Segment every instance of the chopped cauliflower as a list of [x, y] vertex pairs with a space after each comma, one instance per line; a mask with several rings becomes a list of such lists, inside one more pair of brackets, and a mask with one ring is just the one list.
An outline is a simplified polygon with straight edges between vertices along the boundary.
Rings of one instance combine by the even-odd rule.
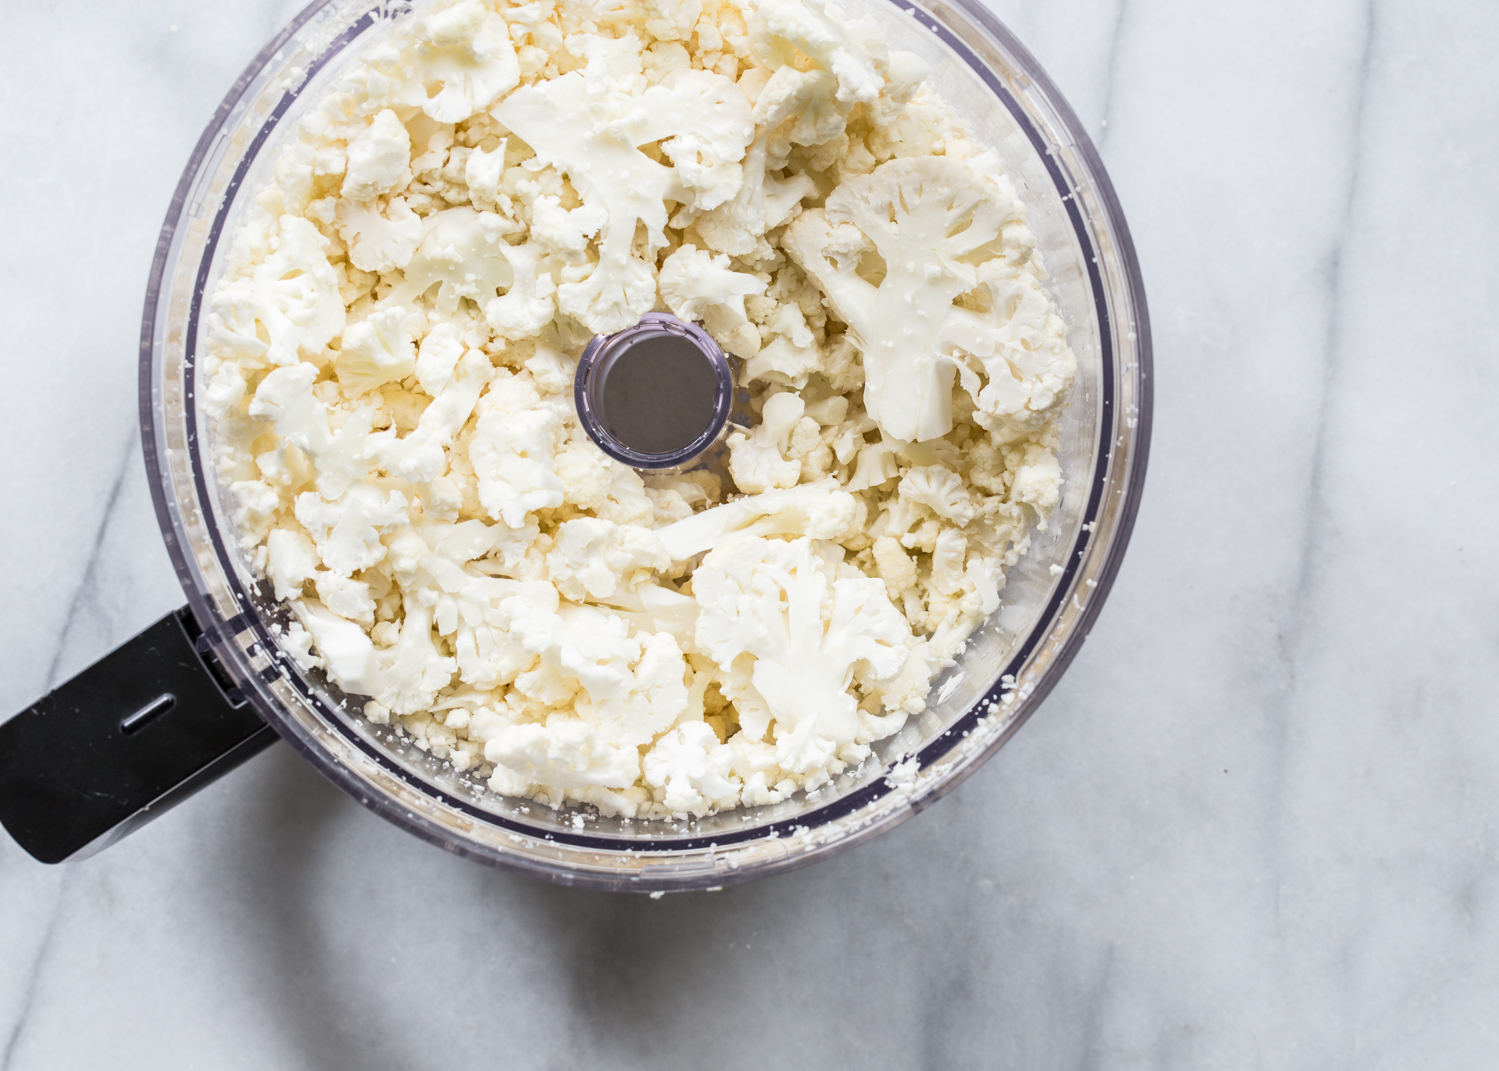
[[801, 461], [786, 456], [792, 435], [802, 420], [805, 404], [795, 392], [772, 395], [765, 403], [760, 424], [751, 432], [735, 432], [728, 440], [731, 455], [730, 472], [739, 488], [752, 494], [775, 488], [794, 487], [802, 475]]
[[[996, 152], [981, 145], [925, 83], [926, 65], [824, 0], [635, 0], [625, 2], [440, 0], [393, 19], [300, 122], [233, 237], [209, 298], [200, 392], [238, 542], [288, 615], [281, 634], [292, 657], [348, 693], [367, 718], [502, 794], [625, 816], [689, 820], [727, 809], [775, 804], [830, 783], [926, 709], [933, 681], [997, 609], [1007, 574], [1060, 503], [1057, 421], [1077, 368], [1021, 204]], [[638, 473], [605, 455], [581, 424], [572, 399], [577, 362], [587, 342], [662, 309], [702, 325], [738, 362], [736, 422], [720, 447], [690, 472]]]
[[760, 331], [750, 322], [745, 309], [745, 297], [764, 293], [767, 283], [753, 275], [732, 270], [728, 256], [711, 254], [689, 244], [681, 247], [663, 262], [658, 281], [662, 299], [680, 320], [701, 322], [727, 352], [752, 358], [760, 347]]
[[744, 733], [759, 740], [774, 726], [777, 765], [790, 773], [805, 774], [826, 766], [844, 745], [881, 738], [883, 725], [862, 717], [853, 688], [856, 667], [864, 680], [881, 681], [899, 674], [916, 642], [907, 621], [886, 596], [884, 584], [841, 562], [841, 547], [803, 538], [789, 541], [741, 535], [716, 546], [693, 575], [700, 608], [697, 642], [726, 673], [742, 655], [753, 656], [746, 691], [755, 692], [755, 716], [740, 715]]
[[[827, 294], [830, 306], [845, 322], [865, 361], [865, 407], [884, 432], [895, 438], [918, 442], [941, 437], [953, 430], [952, 385], [956, 375], [984, 414], [1035, 424], [1035, 416], [1048, 414], [1070, 388], [1076, 365], [1060, 322], [1043, 293], [1006, 263], [1001, 247], [1004, 228], [1020, 220], [1023, 207], [1006, 189], [963, 163], [945, 156], [895, 160], [841, 185], [829, 196], [825, 210], [805, 213], [791, 226], [786, 248]], [[984, 294], [982, 308], [964, 307], [958, 300], [979, 290]], [[871, 256], [883, 267], [878, 283], [867, 278]]]

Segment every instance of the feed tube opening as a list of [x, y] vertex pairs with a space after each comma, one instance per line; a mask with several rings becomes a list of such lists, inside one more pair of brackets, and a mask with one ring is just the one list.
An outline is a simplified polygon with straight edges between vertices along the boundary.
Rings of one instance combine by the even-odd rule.
[[590, 343], [578, 365], [575, 394], [579, 417], [591, 438], [610, 456], [636, 468], [661, 469], [686, 464], [714, 443], [726, 424], [732, 392], [732, 372], [723, 351], [703, 329], [665, 314], [651, 313], [632, 327], [611, 336], [598, 336]]

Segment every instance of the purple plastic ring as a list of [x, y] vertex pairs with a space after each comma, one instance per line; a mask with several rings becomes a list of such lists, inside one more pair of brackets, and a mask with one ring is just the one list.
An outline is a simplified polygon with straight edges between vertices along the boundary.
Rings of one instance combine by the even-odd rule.
[[[636, 469], [659, 470], [683, 467], [715, 444], [726, 428], [734, 397], [734, 373], [724, 352], [704, 329], [668, 314], [647, 312], [636, 325], [609, 336], [596, 335], [580, 358], [575, 379], [575, 402], [580, 422], [594, 442], [609, 456]], [[626, 365], [633, 358], [649, 364]]]

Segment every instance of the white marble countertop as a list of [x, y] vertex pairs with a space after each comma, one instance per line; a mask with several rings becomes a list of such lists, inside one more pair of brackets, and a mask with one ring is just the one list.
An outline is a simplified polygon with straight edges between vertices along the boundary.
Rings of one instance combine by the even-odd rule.
[[[1499, 511], [1499, 64], [1499, 6], [1477, 0], [1271, 0], [1223, 5], [1160, 0], [995, 0], [995, 8], [1049, 68], [1097, 138], [1135, 233], [1154, 316], [1158, 402], [1148, 490], [1128, 559], [1098, 626], [1066, 678], [1016, 740], [952, 796], [877, 842], [800, 872], [721, 892], [650, 899], [557, 889], [447, 856], [379, 820], [279, 746], [105, 854], [81, 864], [44, 868], [0, 835], [0, 1071], [70, 1068], [804, 1067], [1493, 1068], [1499, 1043], [1499, 565], [1491, 540]], [[182, 601], [149, 502], [136, 431], [136, 342], [142, 296], [157, 231], [182, 163], [232, 77], [298, 5], [282, 0], [7, 4], [0, 42], [3, 366], [13, 400], [0, 427], [7, 509], [0, 511], [0, 713], [18, 709]]]

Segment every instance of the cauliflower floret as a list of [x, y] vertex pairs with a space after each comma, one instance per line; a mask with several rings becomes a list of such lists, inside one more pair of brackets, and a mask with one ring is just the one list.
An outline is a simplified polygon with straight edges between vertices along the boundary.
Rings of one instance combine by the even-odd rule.
[[794, 487], [802, 474], [802, 462], [785, 458], [793, 430], [801, 420], [805, 407], [801, 398], [793, 393], [781, 393], [768, 398], [763, 406], [761, 423], [750, 433], [736, 432], [729, 437], [730, 473], [741, 492], [756, 494], [774, 488]]
[[374, 624], [375, 603], [370, 595], [369, 584], [321, 568], [315, 544], [302, 532], [288, 527], [270, 531], [266, 541], [267, 553], [266, 576], [271, 580], [278, 599], [289, 600], [302, 598], [302, 585], [308, 580], [314, 580], [318, 598], [331, 611], [368, 628]]
[[600, 517], [621, 525], [647, 525], [654, 516], [654, 505], [647, 493], [642, 479], [636, 471], [617, 462], [611, 462], [611, 479], [603, 502], [595, 511]]
[[736, 753], [728, 744], [721, 743], [712, 728], [702, 721], [685, 723], [661, 737], [644, 757], [643, 770], [645, 782], [656, 790], [658, 800], [667, 811], [677, 816], [692, 814], [700, 817], [713, 811], [734, 806], [739, 801], [741, 782], [734, 772]]
[[888, 536], [883, 536], [875, 540], [872, 550], [878, 572], [886, 584], [887, 591], [892, 599], [900, 598], [903, 593], [917, 584], [918, 575], [915, 563], [902, 548], [898, 541]]
[[804, 72], [787, 65], [776, 71], [762, 91], [756, 103], [754, 119], [758, 127], [773, 130], [789, 119], [796, 119], [784, 135], [789, 143], [810, 146], [824, 145], [843, 134], [846, 124], [846, 111], [837, 99], [838, 79], [828, 71], [817, 70]]
[[761, 328], [762, 338], [767, 334], [771, 337], [745, 364], [745, 378], [781, 383], [800, 389], [806, 386], [809, 375], [820, 367], [821, 358], [814, 334], [808, 326], [801, 308], [795, 304], [780, 304]]
[[1067, 342], [1066, 326], [1029, 272], [1018, 272], [995, 261], [980, 267], [979, 278], [989, 306], [988, 320], [995, 325], [993, 351], [983, 355], [984, 346], [975, 343], [971, 349], [979, 356], [987, 376], [980, 390], [978, 376], [965, 367], [959, 369], [965, 386], [979, 407], [974, 419], [988, 427], [1032, 431], [1041, 427], [1059, 411], [1072, 387], [1076, 373], [1076, 359]]
[[937, 537], [926, 582], [927, 629], [935, 634], [930, 645], [934, 655], [946, 660], [955, 657], [968, 636], [999, 606], [999, 591], [1004, 583], [1003, 573], [995, 559], [983, 555], [982, 548], [972, 554], [965, 534], [952, 529], [944, 529]]
[[356, 396], [391, 382], [398, 381], [413, 374], [416, 366], [416, 351], [407, 325], [408, 315], [406, 308], [396, 305], [371, 314], [367, 320], [349, 326], [343, 333], [342, 347], [334, 363], [339, 382], [349, 396]]
[[374, 624], [375, 603], [370, 594], [369, 585], [365, 582], [329, 572], [319, 572], [315, 578], [315, 589], [322, 604], [334, 613], [368, 628]]
[[282, 500], [277, 488], [262, 480], [241, 480], [231, 483], [229, 488], [234, 505], [232, 515], [233, 523], [243, 532], [242, 541], [246, 547], [252, 546], [267, 536], [274, 516], [282, 507]]
[[939, 516], [950, 520], [960, 526], [965, 525], [977, 514], [971, 496], [959, 475], [940, 465], [913, 467], [902, 477], [897, 490], [902, 497], [926, 506]]
[[556, 608], [558, 594], [549, 583], [496, 577], [470, 563], [482, 558], [490, 568], [512, 569], [538, 534], [534, 527], [515, 529], [474, 520], [457, 523], [427, 523], [405, 529], [389, 541], [389, 571], [402, 592], [408, 616], [412, 605], [430, 608], [429, 627], [451, 640], [456, 670], [465, 684], [486, 689], [510, 682], [533, 663], [536, 657], [509, 634], [499, 608], [508, 599], [521, 598], [536, 606]]
[[[493, 110], [496, 117], [533, 147], [539, 159], [566, 173], [586, 205], [602, 211], [607, 220], [599, 242], [598, 262], [586, 278], [560, 286], [558, 293], [559, 308], [597, 333], [612, 333], [636, 322], [655, 305], [656, 288], [652, 266], [632, 253], [637, 223], [645, 224], [648, 256], [665, 244], [666, 199], [693, 200], [692, 191], [706, 208], [721, 203], [738, 191], [742, 175], [738, 162], [753, 134], [749, 103], [732, 83], [718, 76], [691, 70], [634, 98], [615, 89], [601, 53], [593, 55], [584, 74], [575, 71], [513, 93]], [[675, 163], [673, 168], [654, 161], [637, 147], [664, 139], [660, 149]]]
[[278, 600], [287, 601], [301, 596], [303, 585], [315, 576], [320, 564], [314, 544], [304, 533], [290, 528], [278, 528], [268, 534], [266, 542], [267, 551], [266, 576], [272, 583], [275, 596]]
[[837, 78], [837, 101], [848, 108], [857, 103], [874, 104], [884, 87], [889, 63], [887, 46], [876, 24], [870, 19], [847, 21], [836, 8], [819, 0], [762, 0], [754, 6], [750, 21], [752, 46], [757, 59], [766, 67], [781, 68], [793, 62], [798, 51]]
[[586, 250], [590, 239], [600, 231], [608, 221], [606, 213], [596, 205], [583, 205], [571, 210], [562, 208], [560, 197], [547, 194], [535, 196], [530, 205], [530, 236], [551, 255], [570, 261], [578, 260]]
[[787, 221], [797, 210], [802, 199], [817, 194], [816, 182], [809, 175], [799, 174], [781, 180], [766, 173], [769, 131], [762, 131], [747, 150], [743, 164], [743, 183], [733, 198], [696, 219], [696, 229], [711, 249], [736, 256], [746, 256], [753, 253], [769, 256], [772, 252], [762, 236]]
[[[416, 61], [420, 71], [416, 85], [422, 88], [422, 99], [415, 101], [430, 118], [442, 123], [457, 123], [485, 108], [520, 82], [519, 64], [505, 20], [475, 0], [463, 1], [428, 17], [419, 38]], [[427, 88], [434, 84], [442, 86], [434, 95]]]
[[580, 683], [584, 690], [575, 697], [575, 712], [550, 714], [543, 725], [504, 726], [485, 744], [485, 758], [525, 782], [569, 788], [597, 785], [607, 788], [628, 788], [641, 777], [639, 748], [670, 728], [687, 707], [686, 664], [674, 638], [665, 632], [629, 637], [627, 624], [617, 615], [591, 607], [562, 605], [554, 613], [514, 597], [501, 604], [501, 612], [525, 648], [539, 654], [545, 666]]
[[404, 187], [411, 179], [410, 161], [411, 141], [408, 131], [393, 111], [386, 109], [375, 115], [371, 123], [348, 144], [347, 165], [340, 193], [343, 198], [352, 202], [366, 202]]
[[1010, 501], [1028, 505], [1036, 511], [1038, 518], [1037, 529], [1047, 531], [1049, 516], [1060, 500], [1061, 470], [1059, 462], [1050, 448], [1033, 443], [1026, 443], [1020, 466], [1015, 468], [1010, 488]]
[[653, 505], [653, 525], [659, 528], [693, 516], [696, 507], [705, 507], [721, 498], [721, 488], [718, 476], [700, 470], [689, 474], [648, 476], [644, 478], [646, 493]]
[[701, 322], [727, 352], [750, 357], [760, 348], [760, 333], [749, 320], [745, 310], [745, 297], [764, 293], [767, 283], [752, 275], [731, 270], [728, 256], [711, 254], [687, 243], [663, 262], [658, 281], [662, 299], [675, 315], [684, 320]]
[[646, 15], [645, 28], [647, 33], [658, 40], [665, 41], [690, 38], [704, 8], [700, 0], [645, 0], [643, 5]]
[[456, 207], [440, 212], [426, 220], [427, 232], [405, 269], [404, 280], [381, 301], [384, 305], [413, 303], [437, 286], [435, 308], [446, 317], [454, 316], [463, 297], [471, 299], [483, 309], [491, 326], [503, 337], [518, 338], [538, 333], [552, 319], [554, 282], [540, 267], [540, 252], [530, 244], [511, 246], [502, 237], [508, 228], [505, 220], [492, 212], [478, 212], [468, 207]]
[[435, 398], [450, 379], [465, 351], [462, 333], [456, 325], [451, 323], [440, 323], [432, 328], [420, 344], [414, 370], [422, 390]]
[[897, 440], [882, 439], [879, 443], [865, 444], [858, 448], [854, 473], [848, 485], [848, 491], [859, 491], [879, 487], [900, 474], [897, 455], [904, 444]]
[[572, 791], [593, 786], [619, 789], [630, 788], [641, 775], [638, 749], [609, 740], [596, 727], [566, 712], [550, 713], [543, 724], [507, 725], [485, 744], [485, 759], [498, 767], [491, 784], [498, 791], [516, 795], [527, 794], [533, 785]]
[[404, 198], [392, 197], [382, 213], [377, 202], [371, 201], [360, 202], [340, 201], [336, 211], [338, 233], [348, 246], [350, 262], [362, 271], [383, 273], [406, 268], [421, 241], [424, 229], [423, 222], [410, 208]]
[[306, 492], [296, 497], [294, 511], [297, 519], [312, 537], [323, 564], [332, 572], [344, 576], [375, 565], [385, 557], [386, 549], [381, 540], [382, 532], [406, 522], [407, 500], [399, 490], [385, 490], [376, 485], [362, 481], [352, 485], [335, 500], [330, 500], [315, 492]]
[[514, 528], [523, 525], [527, 512], [560, 506], [564, 499], [564, 484], [555, 471], [554, 453], [560, 418], [555, 409], [539, 407], [540, 397], [528, 378], [501, 375], [496, 378], [480, 402], [477, 429], [467, 454], [478, 479], [478, 497], [487, 514]]
[[505, 161], [508, 139], [501, 138], [497, 147], [488, 151], [476, 146], [464, 159], [464, 183], [467, 188], [471, 202], [478, 208], [496, 210], [502, 207], [500, 186], [505, 169]]
[[654, 531], [672, 561], [685, 561], [711, 548], [732, 534], [807, 536], [818, 540], [839, 541], [848, 539], [858, 531], [864, 519], [863, 510], [855, 498], [838, 487], [836, 480], [828, 480], [748, 496], [698, 513]]
[[306, 219], [286, 214], [276, 221], [274, 234], [269, 237], [263, 259], [245, 276], [226, 283], [214, 300], [209, 329], [215, 341], [236, 339], [236, 348], [259, 364], [292, 365], [304, 358], [317, 359], [327, 344], [343, 330], [346, 316], [337, 275], [327, 257], [328, 240]]
[[505, 245], [499, 251], [510, 267], [512, 276], [505, 294], [491, 299], [484, 305], [486, 320], [501, 338], [516, 340], [532, 337], [538, 334], [552, 321], [556, 309], [554, 296], [557, 286], [551, 275], [541, 267], [541, 253], [534, 244]]
[[[834, 190], [824, 211], [806, 213], [791, 225], [785, 248], [818, 283], [865, 358], [865, 407], [884, 432], [894, 438], [918, 442], [943, 436], [952, 429], [952, 383], [957, 374], [982, 411], [1007, 417], [1056, 399], [1049, 386], [1070, 383], [1075, 362], [1064, 340], [1035, 352], [1007, 340], [1017, 333], [1033, 342], [1039, 341], [1029, 309], [1050, 307], [1033, 282], [1011, 277], [1012, 292], [996, 293], [998, 269], [978, 267], [995, 258], [1004, 226], [1022, 217], [1022, 205], [1000, 187], [957, 161], [938, 156], [893, 161]], [[977, 312], [954, 303], [982, 284], [992, 296], [988, 312]], [[859, 273], [871, 251], [883, 262], [884, 278], [876, 285]], [[964, 361], [969, 357], [982, 364], [989, 379], [981, 391], [979, 375]]]
[[[484, 388], [492, 378], [495, 370], [481, 350], [469, 350], [433, 400], [422, 412], [414, 429], [403, 438], [398, 438], [395, 426], [369, 437], [364, 457], [372, 458], [391, 475], [420, 484], [429, 485], [439, 478], [446, 461], [445, 447], [450, 444], [473, 412]], [[425, 498], [428, 512], [433, 512], [432, 495], [435, 489], [428, 486]]]
[[[662, 152], [671, 160], [688, 195], [686, 203], [692, 209], [706, 211], [720, 206], [738, 193], [743, 181], [742, 160], [755, 132], [748, 101], [732, 82], [720, 76], [684, 68], [642, 95], [642, 104], [661, 115], [659, 129], [674, 135], [660, 143]], [[665, 90], [665, 98], [652, 102], [651, 95]]]
[[604, 519], [582, 518], [564, 522], [557, 531], [553, 548], [546, 558], [550, 579], [564, 597], [580, 602], [586, 599], [606, 600], [615, 595], [620, 587], [633, 587], [652, 570], [663, 570], [669, 567], [670, 561], [659, 539], [650, 531], [635, 525], [618, 525]]
[[318, 373], [317, 367], [305, 363], [274, 369], [263, 378], [248, 408], [249, 416], [256, 420], [269, 420], [280, 437], [308, 455], [317, 467], [316, 487], [328, 499], [337, 499], [350, 484], [365, 477], [370, 467], [368, 450], [374, 410], [366, 406], [346, 415], [342, 425], [335, 434], [329, 431], [328, 407], [311, 392]]
[[777, 764], [787, 771], [803, 773], [827, 766], [842, 745], [878, 738], [864, 721], [850, 689], [856, 666], [876, 682], [896, 675], [904, 666], [915, 639], [907, 622], [886, 596], [884, 585], [837, 561], [829, 546], [803, 538], [788, 542], [738, 535], [712, 550], [694, 574], [694, 589], [700, 608], [697, 631], [698, 643], [726, 673], [743, 654], [754, 658], [750, 681], [773, 721], [769, 724], [741, 715], [742, 732], [757, 740], [773, 725]]
[[615, 462], [601, 451], [580, 429], [574, 429], [570, 438], [556, 451], [554, 470], [563, 484], [565, 503], [580, 509], [598, 512], [606, 507], [615, 477]]

